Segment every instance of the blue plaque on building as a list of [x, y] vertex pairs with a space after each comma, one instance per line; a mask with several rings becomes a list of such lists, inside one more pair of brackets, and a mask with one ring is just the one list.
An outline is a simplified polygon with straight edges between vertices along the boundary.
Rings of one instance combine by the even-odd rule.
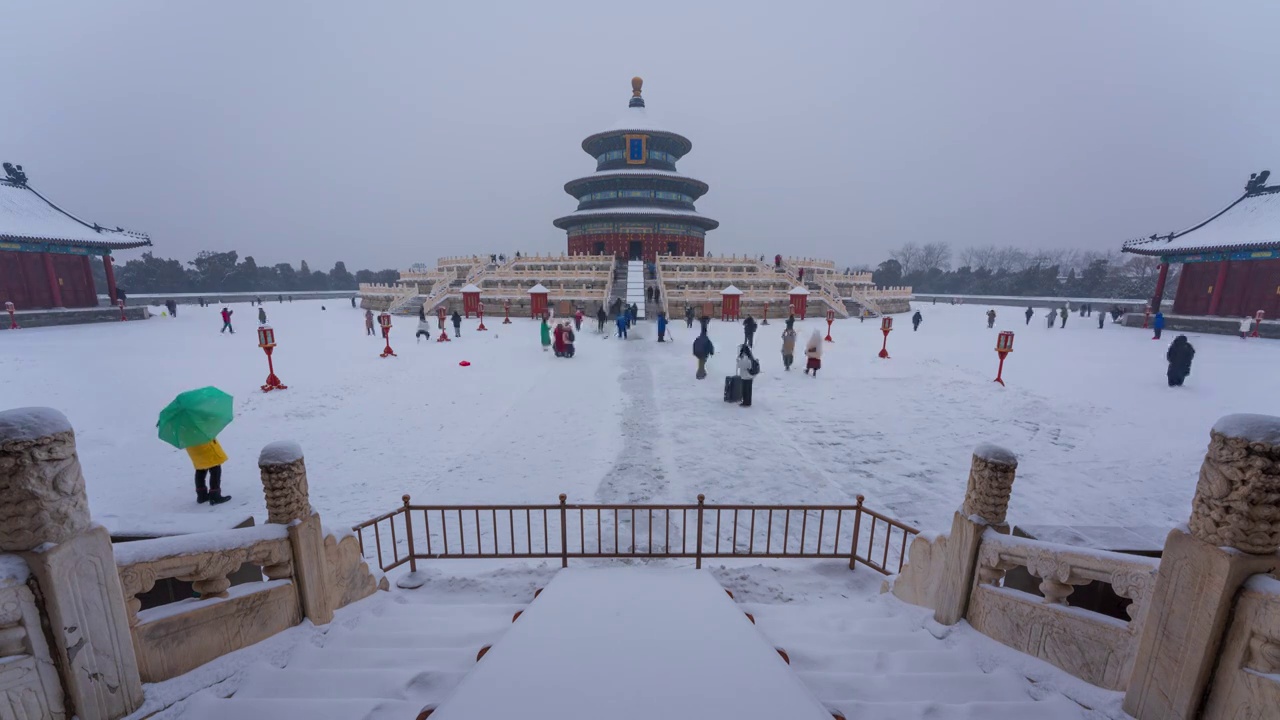
[[647, 136], [643, 135], [625, 135], [627, 158], [627, 164], [645, 164], [647, 161]]

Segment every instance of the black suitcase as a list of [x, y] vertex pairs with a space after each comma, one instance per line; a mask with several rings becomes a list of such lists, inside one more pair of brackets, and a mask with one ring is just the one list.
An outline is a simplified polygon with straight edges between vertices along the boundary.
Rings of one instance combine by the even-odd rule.
[[740, 377], [735, 375], [725, 377], [724, 398], [724, 402], [729, 403], [738, 403], [742, 401], [742, 381]]

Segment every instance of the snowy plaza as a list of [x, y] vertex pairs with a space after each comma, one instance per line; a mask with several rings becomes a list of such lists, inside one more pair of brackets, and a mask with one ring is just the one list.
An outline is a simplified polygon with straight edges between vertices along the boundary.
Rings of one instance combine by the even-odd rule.
[[[1019, 523], [1166, 526], [1184, 522], [1211, 424], [1223, 414], [1274, 410], [1280, 348], [1270, 341], [1192, 334], [1194, 369], [1184, 388], [1166, 387], [1164, 353], [1173, 334], [1154, 342], [1148, 332], [1072, 315], [1064, 329], [1047, 329], [1040, 312], [1027, 326], [1018, 308], [1000, 308], [995, 330], [985, 328], [986, 307], [915, 304], [925, 318], [917, 333], [902, 314], [888, 340], [890, 359], [881, 360], [879, 320], [835, 322], [818, 378], [781, 370], [779, 319], [758, 328], [755, 345], [762, 367], [751, 409], [721, 403], [722, 383], [743, 336], [740, 323], [712, 321], [709, 334], [716, 346], [706, 380], [696, 381], [690, 346], [698, 330], [673, 321], [668, 343], [658, 344], [653, 322], [642, 322], [627, 341], [601, 337], [585, 323], [573, 359], [558, 359], [541, 348], [535, 321], [488, 316], [483, 334], [474, 318], [463, 322], [462, 337], [450, 343], [414, 342], [415, 319], [396, 317], [390, 340], [397, 357], [381, 359], [382, 339], [364, 336], [362, 312], [337, 299], [264, 305], [279, 344], [272, 359], [288, 390], [263, 394], [267, 360], [256, 345], [254, 307], [233, 304], [236, 335], [219, 334], [218, 307], [182, 306], [177, 318], [6, 333], [0, 346], [0, 372], [23, 381], [8, 383], [5, 406], [45, 405], [63, 410], [75, 428], [94, 514], [258, 512], [257, 452], [271, 440], [297, 440], [307, 454], [312, 502], [330, 525], [348, 527], [395, 507], [402, 493], [428, 503], [545, 503], [565, 492], [571, 502], [690, 502], [700, 492], [711, 502], [851, 503], [861, 493], [872, 508], [926, 530], [942, 530], [962, 495], [971, 451], [978, 443], [996, 442], [1019, 454], [1019, 475], [1010, 513]], [[188, 458], [155, 438], [155, 415], [178, 391], [214, 384], [236, 396], [236, 419], [220, 438], [230, 457], [223, 479], [232, 503], [212, 510], [194, 503]], [[1015, 330], [1015, 348], [1006, 361], [1004, 388], [992, 382], [996, 370], [995, 335], [999, 329]], [[826, 322], [797, 322], [800, 345]]]

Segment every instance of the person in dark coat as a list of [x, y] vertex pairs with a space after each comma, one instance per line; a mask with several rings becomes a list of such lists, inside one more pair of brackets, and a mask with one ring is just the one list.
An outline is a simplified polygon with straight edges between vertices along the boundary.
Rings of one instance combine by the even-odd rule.
[[[375, 336], [374, 325], [374, 316], [371, 309], [366, 309], [365, 318], [366, 335], [371, 336]], [[420, 319], [423, 315], [423, 310], [420, 308]]]
[[659, 311], [657, 321], [658, 342], [665, 342], [665, 336], [667, 325], [667, 320], [665, 312]]
[[1029, 325], [1030, 321], [1034, 315], [1034, 311], [1032, 307], [1028, 306], [1024, 314], [1026, 319], [1026, 325]]
[[597, 312], [596, 317], [598, 324], [598, 333], [603, 334], [606, 321], [607, 321], [607, 314], [602, 304]]
[[1104, 312], [1100, 312], [1098, 322], [1098, 329], [1103, 329], [1105, 321], [1107, 314]]
[[653, 300], [653, 289], [650, 287], [645, 287], [645, 293], [646, 301], [648, 302]]
[[258, 310], [258, 320], [261, 326], [267, 324], [267, 317], [264, 309], [260, 304]]
[[996, 317], [996, 311], [993, 309], [989, 309], [986, 314], [987, 318], [987, 325], [989, 329], [993, 328]]
[[1069, 314], [1068, 308], [1064, 307], [1060, 309], [1061, 324], [1060, 328], [1065, 328], [1065, 324]]
[[748, 315], [746, 319], [743, 322], [743, 326], [745, 338], [745, 342], [748, 347], [754, 347], [754, 335], [757, 328], [757, 324], [751, 315]]
[[692, 329], [694, 320], [694, 309], [690, 306], [686, 306], [684, 316], [685, 314], [686, 325], [688, 329]]
[[1161, 337], [1162, 331], [1165, 325], [1165, 319], [1162, 312], [1157, 312], [1153, 318], [1152, 325], [1154, 331], [1153, 340], [1159, 340]]
[[455, 334], [453, 335], [456, 337], [460, 337], [460, 328], [462, 319], [459, 313], [455, 310], [452, 314], [451, 321], [454, 327]]
[[165, 304], [171, 317], [176, 317], [177, 313], [177, 304], [175, 300], [168, 299]]
[[710, 318], [704, 317], [700, 319], [701, 333], [693, 342], [693, 354], [698, 361], [697, 371], [695, 377], [700, 380], [706, 377], [705, 365], [708, 358], [714, 354], [714, 345], [707, 334]]
[[922, 314], [917, 310], [912, 317], [913, 331], [918, 331], [918, 328], [922, 321]]
[[661, 298], [661, 292], [659, 287], [655, 286], [653, 289], [653, 302], [660, 302]]
[[1047, 328], [1053, 329], [1055, 321], [1057, 317], [1057, 313], [1054, 309], [1050, 308], [1046, 316], [1047, 322]]
[[357, 297], [353, 296], [350, 299], [352, 309], [356, 307], [356, 298]]
[[1169, 387], [1182, 386], [1186, 377], [1190, 374], [1192, 361], [1195, 353], [1194, 349], [1187, 340], [1186, 335], [1178, 335], [1170, 346], [1166, 354], [1168, 364], [1167, 375]]

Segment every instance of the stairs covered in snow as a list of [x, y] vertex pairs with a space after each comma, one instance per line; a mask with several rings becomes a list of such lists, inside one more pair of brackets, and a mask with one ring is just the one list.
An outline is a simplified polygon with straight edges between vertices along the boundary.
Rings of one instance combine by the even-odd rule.
[[506, 604], [449, 605], [418, 601], [412, 593], [398, 593], [357, 620], [353, 627], [335, 627], [319, 639], [319, 644], [296, 652], [282, 669], [266, 663], [246, 671], [246, 680], [229, 699], [210, 695], [197, 699], [187, 717], [193, 720], [277, 720], [281, 718], [307, 718], [311, 720], [414, 720], [425, 708], [434, 708], [451, 693], [462, 677], [476, 665], [479, 650], [492, 644], [511, 627], [513, 615], [525, 606]]
[[644, 275], [644, 262], [637, 260], [628, 261], [627, 269], [626, 302], [637, 306], [638, 319], [644, 319], [646, 315], [646, 305]]
[[791, 667], [812, 692], [837, 717], [860, 720], [1080, 720], [1086, 715], [1080, 706], [1060, 694], [1034, 687], [1027, 679], [1005, 668], [985, 673], [968, 650], [932, 636], [919, 610], [886, 597], [865, 601], [852, 601], [815, 606], [743, 603], [739, 606], [753, 616], [759, 630], [777, 647], [788, 653]]

